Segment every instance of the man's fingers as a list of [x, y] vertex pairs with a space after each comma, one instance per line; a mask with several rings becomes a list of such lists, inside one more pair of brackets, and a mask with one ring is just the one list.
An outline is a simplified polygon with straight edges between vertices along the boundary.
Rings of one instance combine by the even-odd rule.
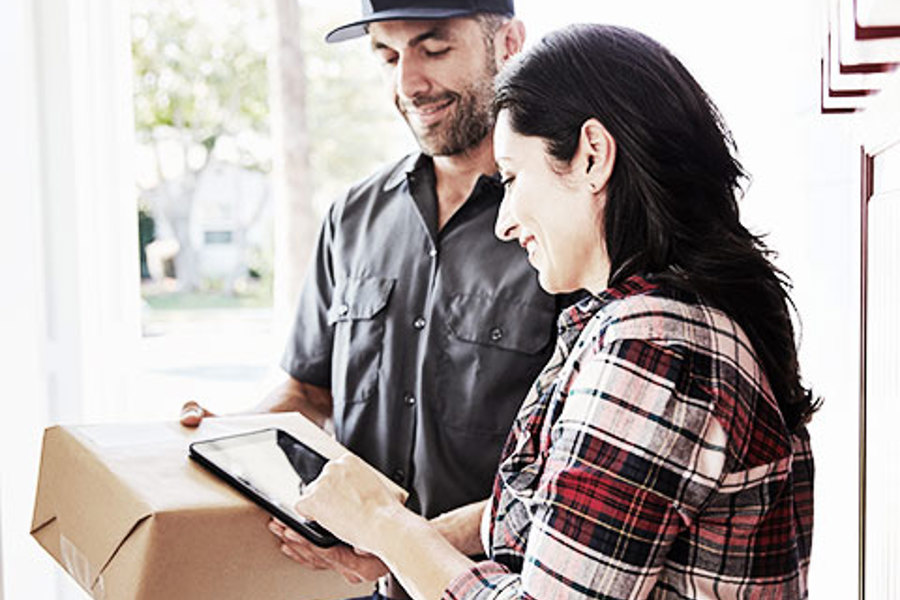
[[304, 549], [286, 542], [281, 544], [280, 549], [284, 554], [296, 562], [313, 569], [320, 570], [330, 569], [330, 565]]
[[320, 570], [327, 569], [337, 571], [348, 583], [357, 584], [366, 581], [373, 581], [388, 571], [379, 560], [373, 556], [366, 556], [356, 553], [353, 549], [340, 546], [325, 548], [318, 547], [314, 545], [301, 535], [272, 517], [268, 523], [267, 527], [281, 542], [281, 551], [292, 560], [308, 567]]
[[343, 576], [348, 583], [355, 584], [360, 583], [364, 580], [358, 572], [346, 565], [336, 560], [331, 560], [329, 556], [325, 555], [322, 558], [327, 561], [329, 566]]
[[180, 422], [183, 426], [192, 427], [196, 427], [201, 423], [203, 419], [214, 415], [194, 401], [189, 401], [183, 405], [180, 417]]
[[285, 527], [282, 530], [283, 536], [292, 542], [298, 544], [307, 545], [311, 543], [308, 540], [296, 532], [292, 529]]
[[321, 569], [328, 568], [338, 570], [343, 566], [332, 562], [324, 549], [316, 548], [306, 539], [288, 527], [282, 525], [279, 529], [280, 522], [273, 520], [270, 523], [270, 529], [282, 540], [284, 544], [294, 555], [298, 556], [305, 561]]
[[280, 539], [284, 540], [284, 533], [285, 531], [284, 526], [279, 523], [273, 519], [269, 521], [268, 526], [267, 526], [271, 533]]
[[357, 576], [349, 572], [341, 571], [341, 573], [346, 581], [350, 584], [358, 584], [363, 582], [364, 580]]
[[298, 550], [302, 549], [305, 553], [315, 556], [318, 560], [323, 561], [335, 568], [344, 568], [339, 552], [341, 547], [324, 548], [316, 546], [304, 537], [289, 527], [284, 527], [281, 532], [281, 538], [294, 549]]
[[360, 576], [366, 581], [373, 581], [388, 573], [387, 569], [379, 560], [372, 560], [356, 566], [355, 571]]
[[360, 583], [364, 581], [377, 579], [378, 575], [373, 576], [369, 574], [372, 568], [360, 568], [361, 561], [350, 549], [339, 546], [328, 548], [317, 547], [290, 528], [284, 528], [281, 533], [284, 544], [293, 552], [308, 560], [315, 560], [317, 564], [338, 572], [348, 582], [352, 584]]

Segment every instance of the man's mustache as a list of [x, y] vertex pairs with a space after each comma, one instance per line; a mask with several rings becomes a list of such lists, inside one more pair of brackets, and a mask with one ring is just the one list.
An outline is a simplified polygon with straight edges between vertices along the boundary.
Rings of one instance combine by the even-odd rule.
[[458, 99], [460, 95], [453, 92], [445, 92], [438, 95], [426, 96], [417, 96], [410, 100], [401, 100], [398, 96], [395, 102], [396, 106], [402, 113], [422, 107], [427, 105], [444, 103], [449, 101]]

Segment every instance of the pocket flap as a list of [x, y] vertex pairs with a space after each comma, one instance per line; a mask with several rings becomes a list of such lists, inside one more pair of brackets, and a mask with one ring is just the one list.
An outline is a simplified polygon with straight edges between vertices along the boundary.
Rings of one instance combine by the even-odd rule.
[[530, 303], [509, 301], [490, 296], [461, 294], [453, 297], [450, 302], [448, 320], [450, 329], [457, 338], [474, 343], [482, 344], [533, 355], [545, 348], [549, 341], [554, 327], [553, 310], [548, 307], [544, 307]]
[[364, 319], [370, 319], [380, 312], [387, 304], [396, 280], [387, 278], [368, 277], [347, 279], [337, 285], [331, 306], [328, 312], [328, 319], [330, 325], [341, 321]]

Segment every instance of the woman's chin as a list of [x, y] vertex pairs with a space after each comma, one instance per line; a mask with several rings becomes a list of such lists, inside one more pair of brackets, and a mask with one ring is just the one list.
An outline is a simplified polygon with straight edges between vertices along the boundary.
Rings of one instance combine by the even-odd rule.
[[557, 281], [549, 274], [546, 271], [538, 269], [538, 282], [541, 288], [546, 292], [550, 294], [556, 294], [565, 293]]
[[538, 269], [538, 282], [541, 288], [546, 292], [552, 295], [572, 293], [585, 288], [584, 286], [574, 281], [565, 281], [544, 270]]

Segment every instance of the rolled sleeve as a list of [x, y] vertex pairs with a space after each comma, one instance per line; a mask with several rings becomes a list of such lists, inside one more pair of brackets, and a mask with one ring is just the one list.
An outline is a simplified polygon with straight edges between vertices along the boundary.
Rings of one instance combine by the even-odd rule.
[[514, 598], [518, 595], [520, 578], [498, 563], [490, 561], [478, 562], [472, 569], [460, 575], [452, 581], [442, 596], [442, 600], [489, 600]]
[[294, 320], [281, 361], [282, 368], [294, 379], [327, 388], [331, 388], [331, 361], [333, 337], [333, 330], [328, 320], [328, 311], [331, 306], [335, 283], [333, 261], [334, 231], [334, 213], [336, 209], [333, 204], [321, 227], [314, 255], [308, 269], [298, 303]]

